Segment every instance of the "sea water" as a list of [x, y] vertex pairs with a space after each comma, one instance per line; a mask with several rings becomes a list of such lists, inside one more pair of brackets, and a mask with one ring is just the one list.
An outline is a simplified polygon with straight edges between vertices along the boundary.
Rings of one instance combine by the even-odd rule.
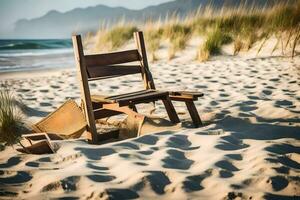
[[0, 72], [21, 71], [27, 71], [39, 69], [60, 68], [74, 67], [74, 60], [71, 40], [67, 39], [53, 39], [49, 40], [0, 40]]

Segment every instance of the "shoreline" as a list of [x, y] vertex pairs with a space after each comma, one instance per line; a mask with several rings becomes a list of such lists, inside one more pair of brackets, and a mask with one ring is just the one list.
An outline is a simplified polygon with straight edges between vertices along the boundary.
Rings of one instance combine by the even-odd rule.
[[68, 67], [62, 67], [50, 68], [40, 69], [36, 69], [21, 71], [16, 71], [0, 72], [0, 78], [1, 80], [20, 79], [24, 79], [49, 76], [56, 75], [58, 75], [62, 73], [67, 71], [69, 69], [71, 70], [68, 72], [74, 72], [76, 69], [74, 65], [74, 68]]

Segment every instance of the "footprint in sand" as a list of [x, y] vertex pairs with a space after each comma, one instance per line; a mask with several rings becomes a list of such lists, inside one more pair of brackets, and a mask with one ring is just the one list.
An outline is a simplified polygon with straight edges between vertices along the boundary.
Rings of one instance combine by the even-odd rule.
[[25, 92], [29, 92], [30, 90], [31, 89], [22, 88], [21, 89], [17, 89], [16, 92], [25, 93]]
[[132, 188], [136, 191], [142, 190], [144, 186], [145, 186], [148, 182], [152, 189], [155, 193], [160, 195], [165, 193], [165, 189], [167, 185], [171, 184], [171, 182], [167, 175], [163, 172], [159, 171], [145, 171], [144, 173], [148, 174], [144, 177], [140, 179], [141, 181], [134, 185]]
[[130, 189], [113, 188], [111, 189], [107, 189], [98, 196], [100, 197], [98, 198], [103, 199], [101, 198], [106, 199], [116, 200], [121, 199], [135, 199], [139, 197], [139, 195], [134, 191]]
[[21, 162], [21, 158], [19, 157], [12, 157], [8, 159], [6, 163], [0, 164], [0, 168], [9, 168], [18, 164]]
[[225, 136], [221, 137], [222, 141], [218, 144], [215, 147], [219, 149], [229, 151], [233, 150], [237, 150], [245, 148], [249, 146], [250, 145], [247, 145], [243, 143], [242, 142], [242, 141], [232, 136]]
[[18, 171], [16, 172], [9, 175], [11, 176], [7, 176], [3, 178], [1, 176], [0, 179], [0, 183], [5, 184], [19, 184], [27, 182], [31, 180], [32, 178], [32, 176], [28, 173], [24, 171]]
[[59, 181], [54, 182], [47, 185], [43, 187], [41, 191], [43, 192], [56, 191], [60, 189], [61, 187], [64, 191], [68, 192], [72, 191], [76, 191], [78, 182], [79, 182], [81, 177], [79, 176], [71, 176], [69, 177], [68, 177]]
[[192, 160], [190, 160], [186, 158], [184, 152], [179, 151], [174, 149], [171, 149], [167, 151], [168, 156], [161, 160], [164, 162], [163, 166], [164, 168], [175, 169], [179, 169], [186, 170], [190, 168], [190, 166], [195, 162]]
[[149, 145], [155, 145], [157, 143], [158, 139], [158, 137], [151, 135], [146, 135], [142, 137], [140, 137], [138, 138], [133, 140], [133, 141], [144, 144]]
[[224, 155], [227, 157], [234, 160], [241, 161], [243, 158], [241, 154], [226, 154], [228, 155]]
[[238, 171], [240, 170], [236, 167], [230, 162], [226, 160], [222, 160], [215, 163], [215, 166], [221, 168], [221, 170], [219, 172], [219, 176], [222, 178], [228, 178], [234, 176], [233, 172]]
[[262, 94], [267, 95], [271, 95], [272, 93], [272, 91], [270, 90], [262, 90]]
[[275, 191], [279, 191], [284, 189], [285, 188], [286, 188], [289, 183], [289, 182], [285, 177], [281, 176], [273, 176], [275, 177], [271, 177], [270, 179], [272, 186], [272, 187]]
[[40, 105], [40, 106], [45, 107], [52, 106], [52, 104], [50, 103], [45, 102], [41, 102]]
[[113, 176], [105, 175], [94, 174], [92, 175], [87, 175], [86, 177], [91, 180], [95, 182], [108, 182], [113, 180], [117, 177]]
[[202, 174], [198, 175], [188, 176], [186, 178], [183, 182], [183, 189], [187, 192], [191, 192], [198, 191], [204, 189], [204, 188], [205, 187], [201, 186], [201, 182], [206, 178], [207, 178], [212, 175], [211, 170], [207, 170]]

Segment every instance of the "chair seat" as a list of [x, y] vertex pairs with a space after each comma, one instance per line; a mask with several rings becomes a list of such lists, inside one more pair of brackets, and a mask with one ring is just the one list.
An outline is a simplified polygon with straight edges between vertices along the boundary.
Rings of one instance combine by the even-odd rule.
[[91, 95], [92, 102], [97, 103], [103, 104], [112, 103], [117, 103], [121, 106], [126, 106], [131, 104], [144, 103], [150, 102], [161, 99], [164, 99], [168, 97], [169, 93], [164, 91], [151, 90], [149, 89], [150, 90], [145, 90], [129, 93], [119, 95], [111, 96], [95, 95]]

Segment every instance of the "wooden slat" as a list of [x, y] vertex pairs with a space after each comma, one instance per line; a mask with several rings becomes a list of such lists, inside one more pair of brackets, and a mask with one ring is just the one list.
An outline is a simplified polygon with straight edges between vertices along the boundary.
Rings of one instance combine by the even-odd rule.
[[192, 100], [193, 101], [197, 100], [197, 98], [190, 95], [186, 95], [174, 96], [171, 95], [169, 96], [171, 100], [176, 101], [188, 101]]
[[177, 96], [186, 96], [184, 95], [188, 96], [192, 96], [197, 98], [199, 97], [203, 97], [204, 95], [203, 93], [195, 91], [170, 91], [170, 93], [169, 91], [170, 95]]
[[136, 50], [126, 50], [128, 51], [124, 51], [109, 53], [104, 54], [86, 55], [85, 57], [85, 61], [87, 66], [102, 66], [119, 64], [131, 62], [136, 61], [140, 61], [140, 56], [138, 51]]
[[127, 75], [132, 74], [141, 73], [141, 67], [137, 65], [113, 65], [115, 66], [110, 66], [92, 67], [88, 67], [87, 69], [89, 77], [89, 81], [91, 79], [102, 77], [103, 78], [107, 77], [111, 78], [113, 75], [113, 77]]
[[131, 104], [133, 101], [133, 103], [137, 102], [141, 103], [144, 102], [146, 102], [144, 103], [153, 101], [151, 100], [166, 99], [164, 98], [168, 97], [168, 92], [151, 92], [153, 93], [149, 93], [137, 95], [128, 97], [122, 98], [116, 100], [119, 104], [120, 106], [127, 105]]
[[98, 109], [94, 110], [94, 113], [95, 119], [99, 119], [109, 117], [116, 115], [118, 115], [122, 113], [123, 112], [118, 111], [114, 111], [114, 110], [99, 108], [101, 109]]
[[112, 100], [116, 100], [118, 99], [131, 97], [133, 96], [146, 94], [156, 92], [155, 90], [143, 90], [139, 91], [128, 93], [118, 95], [112, 96], [107, 97]]

